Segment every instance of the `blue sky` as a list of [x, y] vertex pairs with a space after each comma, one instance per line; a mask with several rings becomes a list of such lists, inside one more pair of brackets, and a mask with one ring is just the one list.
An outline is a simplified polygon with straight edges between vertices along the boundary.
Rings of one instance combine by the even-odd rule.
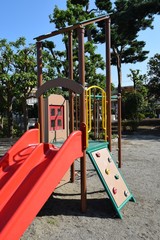
[[[55, 5], [57, 5], [62, 10], [65, 6], [66, 1], [62, 0], [13, 0], [15, 1], [7, 0], [1, 0], [1, 8], [0, 21], [1, 25], [0, 30], [0, 37], [1, 39], [5, 38], [9, 41], [14, 41], [23, 35], [26, 39], [27, 43], [34, 43], [33, 38], [42, 34], [44, 34], [55, 30], [53, 24], [49, 23], [49, 16], [52, 12]], [[150, 51], [149, 58], [154, 56], [155, 53], [160, 53], [160, 16], [156, 16], [154, 23], [154, 30], [149, 29], [144, 31], [139, 34], [139, 39], [145, 41], [146, 45], [145, 49]], [[130, 73], [129, 69], [140, 69], [142, 74], [146, 73], [148, 59], [146, 62], [140, 63], [132, 65], [131, 64], [123, 65], [122, 70], [122, 85], [124, 86], [128, 85], [132, 85], [132, 82], [126, 76]], [[117, 85], [117, 75], [115, 67], [111, 67], [112, 75], [112, 80], [115, 85]]]

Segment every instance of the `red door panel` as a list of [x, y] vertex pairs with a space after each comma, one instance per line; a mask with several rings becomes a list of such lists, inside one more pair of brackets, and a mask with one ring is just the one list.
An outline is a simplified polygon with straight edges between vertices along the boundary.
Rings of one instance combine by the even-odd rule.
[[64, 128], [64, 106], [52, 105], [50, 105], [49, 108], [50, 117], [49, 122], [49, 127], [50, 131], [55, 130], [65, 129]]

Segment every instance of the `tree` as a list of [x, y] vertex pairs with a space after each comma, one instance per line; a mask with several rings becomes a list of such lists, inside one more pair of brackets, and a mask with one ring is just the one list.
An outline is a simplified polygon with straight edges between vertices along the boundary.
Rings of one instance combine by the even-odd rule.
[[123, 101], [124, 103], [124, 109], [125, 113], [124, 118], [130, 120], [134, 120], [135, 122], [139, 122], [143, 117], [144, 119], [144, 113], [143, 115], [144, 107], [144, 99], [142, 94], [138, 92], [132, 91], [134, 92], [129, 92], [125, 93]]
[[130, 72], [132, 73], [128, 74], [128, 77], [130, 77], [130, 79], [133, 83], [133, 87], [135, 92], [137, 91], [141, 93], [145, 99], [147, 96], [148, 89], [146, 85], [146, 81], [147, 77], [146, 74], [141, 75], [140, 72], [140, 70], [136, 69], [138, 70], [134, 70], [130, 69]]
[[[50, 15], [50, 22], [55, 24], [55, 27], [58, 29], [69, 26], [87, 19], [92, 18], [95, 16], [93, 12], [88, 10], [89, 6], [89, 1], [78, 1], [80, 2], [68, 0], [67, 3], [67, 9], [65, 10], [61, 10], [56, 6], [53, 11], [53, 14]], [[90, 36], [91, 30], [95, 28], [95, 25], [91, 25], [86, 28], [85, 37], [89, 40], [85, 42], [85, 54], [86, 80], [89, 85], [97, 84], [97, 82], [102, 86], [104, 85], [105, 79], [104, 75], [101, 73], [105, 66], [104, 62], [101, 55], [96, 53], [96, 46]], [[66, 34], [64, 34], [63, 37], [64, 47], [65, 45], [65, 51], [58, 52], [59, 58], [59, 64], [62, 69], [57, 73], [62, 75], [63, 76], [68, 76], [68, 64], [67, 60], [68, 44], [68, 39]], [[78, 32], [74, 31], [73, 36], [73, 45], [74, 67], [74, 80], [78, 81], [79, 80], [78, 73], [78, 48], [77, 33]], [[49, 50], [53, 53], [51, 54], [55, 53], [55, 51], [53, 52], [53, 48]]]
[[149, 96], [154, 102], [160, 99], [160, 54], [157, 53], [151, 58], [150, 59], [147, 65], [148, 65], [148, 70], [147, 74], [148, 82]]
[[28, 112], [27, 99], [31, 96], [33, 91], [37, 84], [37, 75], [36, 64], [37, 66], [36, 57], [35, 46], [33, 45], [28, 46], [30, 47], [25, 47], [21, 49], [20, 48], [14, 56], [14, 70], [15, 70], [12, 77], [13, 77], [14, 81], [16, 84], [15, 95], [17, 99], [18, 97], [20, 102], [21, 102], [24, 119], [24, 128], [25, 132], [27, 130], [28, 118]]
[[[13, 79], [11, 73], [13, 70], [14, 69], [13, 65], [14, 59], [13, 61], [14, 52], [12, 48], [13, 44], [12, 43], [8, 43], [6, 39], [2, 39], [0, 42], [0, 87], [1, 93], [0, 95], [2, 95], [3, 111], [5, 111], [6, 109], [8, 121], [8, 136], [11, 136], [12, 134], [13, 127], [12, 114], [12, 108], [13, 98], [15, 94], [14, 90], [14, 84]], [[21, 39], [20, 42], [22, 41], [23, 43], [23, 39]]]
[[20, 38], [14, 42], [9, 42], [5, 39], [0, 40], [0, 90], [3, 95], [3, 102], [4, 106], [3, 111], [7, 111], [8, 127], [8, 136], [11, 137], [13, 130], [13, 103], [18, 100], [23, 107], [24, 123], [25, 131], [27, 126], [27, 111], [26, 100], [29, 96], [33, 89], [36, 85], [37, 79], [36, 67], [35, 48], [34, 46], [25, 47], [25, 38]]
[[[140, 0], [142, 1], [136, 0], [131, 1], [125, 0], [118, 0], [113, 2], [108, 0], [109, 1], [103, 0], [96, 0], [95, 3], [98, 8], [104, 13], [110, 14], [111, 19], [111, 32], [112, 40], [111, 44], [112, 50], [112, 64], [117, 66], [118, 80], [118, 91], [121, 92], [122, 72], [121, 67], [123, 63], [133, 63], [140, 62], [144, 61], [147, 57], [148, 51], [144, 51], [143, 49], [145, 45], [145, 41], [138, 41], [137, 39], [139, 31], [144, 30], [149, 27], [149, 28], [153, 28], [152, 23], [154, 19], [154, 14], [159, 14], [160, 10], [160, 5], [159, 1], [154, 0]], [[104, 24], [100, 22], [98, 25], [101, 29], [101, 32], [96, 32], [95, 40], [100, 43], [104, 43]]]
[[123, 93], [123, 98], [124, 96], [123, 103], [124, 107], [123, 114], [124, 115], [123, 118], [130, 119], [138, 121], [143, 118], [145, 117], [145, 112], [147, 111], [148, 107], [148, 89], [146, 85], [145, 84], [146, 80], [146, 76], [145, 74], [143, 75], [140, 74], [140, 70], [134, 70], [130, 69], [131, 73], [131, 74], [128, 75], [133, 82], [133, 91]]

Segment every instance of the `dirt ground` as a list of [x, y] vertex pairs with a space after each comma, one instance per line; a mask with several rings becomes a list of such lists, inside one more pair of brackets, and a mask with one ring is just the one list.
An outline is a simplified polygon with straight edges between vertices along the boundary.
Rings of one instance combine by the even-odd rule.
[[[20, 240], [60, 240], [70, 240], [75, 239], [79, 240], [110, 239], [114, 240], [123, 239], [132, 240], [143, 239], [156, 240], [160, 239], [160, 134], [153, 132], [148, 133], [144, 132], [127, 135], [123, 135], [122, 144], [122, 159], [123, 163], [121, 171], [126, 181], [136, 200], [136, 203], [132, 202], [128, 202], [121, 211], [123, 218], [122, 220], [117, 217], [110, 201], [102, 185], [92, 164], [88, 158], [87, 161], [87, 212], [83, 214], [80, 210], [80, 176], [79, 167], [80, 163], [78, 159], [75, 164], [76, 171], [78, 172], [74, 183], [69, 183], [55, 190], [32, 223], [28, 228]], [[117, 145], [116, 140], [114, 140], [113, 147], [113, 153], [116, 159], [117, 151], [116, 152]]]

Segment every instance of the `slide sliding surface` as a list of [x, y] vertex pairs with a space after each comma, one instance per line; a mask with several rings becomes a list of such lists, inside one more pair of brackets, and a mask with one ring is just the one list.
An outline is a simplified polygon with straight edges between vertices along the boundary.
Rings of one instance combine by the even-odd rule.
[[[26, 149], [33, 146], [33, 147], [39, 144], [39, 129], [31, 129], [24, 133], [20, 139], [12, 146], [4, 156], [0, 158], [0, 174], [6, 167], [10, 167], [13, 163], [14, 166], [15, 160], [15, 156], [22, 155], [22, 153], [21, 152]], [[22, 157], [21, 159], [22, 161], [25, 157], [24, 155], [22, 160]], [[19, 165], [18, 163], [17, 165]]]
[[[48, 144], [40, 144], [34, 148], [34, 149], [23, 163], [6, 182], [4, 180], [4, 185], [2, 189], [4, 195], [2, 195], [8, 199], [4, 201], [4, 204], [2, 200], [1, 207], [1, 214], [0, 229], [1, 233], [0, 238], [2, 240], [13, 239], [11, 240], [19, 239], [47, 200], [71, 165], [74, 161], [76, 159], [83, 156], [82, 145], [82, 135], [81, 131], [74, 131], [68, 138], [59, 150], [52, 145]], [[12, 185], [14, 190], [10, 192], [9, 190]], [[9, 192], [9, 196], [7, 196], [7, 192]], [[23, 167], [25, 163], [26, 167]], [[7, 191], [4, 189], [7, 188]]]

